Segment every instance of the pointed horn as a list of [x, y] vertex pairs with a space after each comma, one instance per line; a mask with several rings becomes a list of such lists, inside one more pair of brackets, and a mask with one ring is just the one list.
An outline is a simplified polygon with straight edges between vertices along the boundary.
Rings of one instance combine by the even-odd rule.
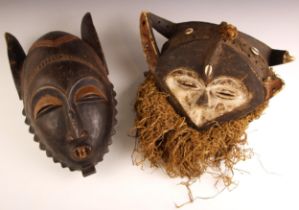
[[286, 51], [283, 56], [283, 63], [287, 63], [290, 62], [295, 61], [295, 57], [291, 55], [290, 55], [288, 51]]
[[19, 98], [22, 99], [21, 80], [21, 75], [23, 63], [26, 57], [26, 55], [22, 47], [19, 42], [13, 35], [9, 33], [5, 33], [5, 37], [7, 45], [8, 56], [12, 74], [13, 76], [14, 81], [18, 94]]
[[295, 59], [295, 57], [291, 56], [288, 51], [282, 50], [280, 50], [272, 49], [270, 54], [269, 61], [269, 66], [280, 65], [278, 64], [283, 64], [294, 61]]
[[153, 31], [153, 28], [167, 38], [170, 38], [173, 33], [175, 28], [175, 24], [167, 20], [148, 12], [142, 12], [140, 18], [140, 31], [142, 46], [149, 66], [149, 70], [151, 71], [155, 71], [155, 70], [157, 63], [158, 58], [160, 54], [156, 41]]
[[81, 27], [81, 34], [82, 40], [92, 47], [100, 58], [103, 63], [104, 64], [106, 73], [108, 74], [108, 70], [104, 54], [102, 49], [101, 44], [99, 39], [95, 28], [92, 19], [91, 15], [89, 12], [85, 14], [82, 20]]
[[172, 36], [175, 29], [175, 24], [172, 22], [158, 16], [152, 13], [148, 13], [148, 16], [151, 24], [154, 29], [165, 37], [169, 39]]

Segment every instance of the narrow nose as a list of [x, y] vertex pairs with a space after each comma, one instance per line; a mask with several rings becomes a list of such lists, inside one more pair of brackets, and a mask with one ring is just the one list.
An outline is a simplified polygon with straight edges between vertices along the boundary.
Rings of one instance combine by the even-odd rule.
[[206, 105], [208, 102], [208, 96], [206, 92], [206, 91], [197, 99], [196, 104], [199, 105]]
[[78, 139], [86, 139], [88, 138], [88, 134], [86, 130], [84, 130], [82, 125], [78, 116], [75, 112], [75, 111], [70, 109], [68, 112], [67, 117], [68, 124], [68, 128], [66, 136], [67, 141], [72, 141]]

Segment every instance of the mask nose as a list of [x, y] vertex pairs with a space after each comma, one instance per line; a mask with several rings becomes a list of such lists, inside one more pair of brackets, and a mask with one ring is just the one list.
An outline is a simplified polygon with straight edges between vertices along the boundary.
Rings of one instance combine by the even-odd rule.
[[77, 139], [79, 139], [84, 140], [88, 138], [88, 134], [86, 130], [84, 130], [79, 118], [75, 112], [75, 111], [70, 109], [68, 112], [67, 116], [68, 120], [67, 119], [68, 128], [66, 136], [66, 140], [69, 141], [73, 141]]
[[209, 99], [207, 94], [206, 91], [197, 99], [196, 104], [201, 106], [209, 104], [208, 103]]

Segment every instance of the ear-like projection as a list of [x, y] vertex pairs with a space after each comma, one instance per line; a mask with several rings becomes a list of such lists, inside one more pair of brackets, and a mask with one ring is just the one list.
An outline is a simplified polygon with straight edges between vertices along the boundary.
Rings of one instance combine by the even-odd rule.
[[[198, 177], [210, 167], [220, 171], [219, 177], [223, 177], [226, 182], [231, 174], [225, 172], [231, 172], [235, 163], [247, 157], [247, 150], [243, 147], [246, 142], [245, 131], [250, 122], [259, 117], [271, 98], [282, 88], [283, 82], [273, 71], [272, 66], [288, 62], [294, 59], [285, 51], [275, 50], [262, 42], [240, 31], [234, 26], [225, 22], [218, 24], [202, 22], [195, 22], [173, 23], [148, 12], [142, 12], [140, 20], [140, 30], [142, 45], [149, 68], [145, 81], [140, 88], [135, 106], [137, 114], [136, 124], [137, 132], [137, 138], [136, 151], [142, 154], [144, 159], [148, 159], [152, 165], [164, 167], [170, 176], [176, 176], [192, 178]], [[168, 39], [160, 52], [153, 33], [153, 28]]]
[[82, 40], [71, 34], [59, 31], [49, 32], [34, 42], [26, 56], [19, 43], [12, 35], [6, 34], [8, 52], [11, 68], [19, 95], [24, 103], [24, 109], [23, 113], [26, 117], [26, 122], [30, 127], [30, 132], [34, 134], [34, 140], [39, 142], [41, 150], [46, 150], [46, 155], [53, 158], [54, 162], [60, 162], [63, 167], [67, 167], [71, 170], [81, 170], [84, 177], [95, 172], [95, 165], [103, 159], [104, 154], [108, 152], [108, 147], [111, 143], [111, 136], [114, 132], [113, 128], [116, 122], [115, 118], [116, 110], [115, 92], [107, 76], [108, 71], [103, 52], [89, 12], [83, 18], [81, 27], [82, 31]]
[[97, 33], [93, 24], [93, 22], [90, 13], [88, 13], [83, 17], [81, 25], [81, 32], [82, 40], [89, 44], [95, 51], [103, 63], [107, 73], [108, 75], [108, 70], [106, 62], [104, 55]]
[[23, 63], [26, 57], [26, 56], [23, 49], [17, 39], [12, 35], [8, 33], [6, 33], [5, 36], [7, 44], [8, 52], [8, 56], [11, 69], [16, 88], [20, 99], [22, 99], [21, 86], [21, 76]]
[[160, 54], [159, 49], [157, 46], [155, 38], [153, 31], [153, 28], [167, 38], [171, 37], [175, 30], [175, 24], [167, 20], [157, 16], [151, 13], [146, 12], [142, 12], [140, 18], [140, 30], [142, 46], [149, 66], [150, 71], [154, 71], [157, 63], [158, 58]]
[[286, 63], [294, 61], [295, 58], [288, 53], [290, 52], [283, 50], [278, 50], [272, 49], [270, 53], [269, 60], [268, 60], [269, 62], [269, 66], [272, 66]]

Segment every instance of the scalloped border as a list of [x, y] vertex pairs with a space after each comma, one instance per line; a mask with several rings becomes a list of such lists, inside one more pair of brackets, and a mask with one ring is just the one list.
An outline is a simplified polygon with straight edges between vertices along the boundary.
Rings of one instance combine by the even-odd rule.
[[[118, 101], [117, 103], [116, 97], [116, 93], [114, 90], [114, 85], [111, 83], [110, 82], [112, 93], [112, 104], [114, 108], [113, 111], [112, 121], [112, 125], [110, 133], [109, 138], [106, 145], [106, 149], [98, 160], [99, 161], [92, 166], [96, 166], [98, 163], [103, 161], [104, 157], [109, 151], [109, 146], [113, 143], [112, 140], [112, 135], [113, 137], [116, 133], [115, 127], [118, 121], [117, 122], [116, 116], [118, 112], [116, 108]], [[34, 135], [33, 140], [38, 143], [39, 143], [39, 146], [40, 150], [45, 151], [47, 156], [47, 157], [52, 158], [53, 162], [56, 163], [60, 163], [61, 167], [64, 168], [68, 167], [70, 171], [75, 171], [80, 169], [76, 169], [66, 166], [68, 165], [64, 163], [59, 161], [53, 156], [51, 152], [47, 150], [46, 146], [42, 143], [41, 142], [38, 136], [35, 134], [34, 130], [35, 129], [31, 126], [30, 121], [27, 116], [24, 108], [23, 107], [22, 114], [24, 117], [25, 115], [25, 125], [26, 123], [29, 127], [29, 132]], [[80, 171], [83, 173], [83, 167]]]

